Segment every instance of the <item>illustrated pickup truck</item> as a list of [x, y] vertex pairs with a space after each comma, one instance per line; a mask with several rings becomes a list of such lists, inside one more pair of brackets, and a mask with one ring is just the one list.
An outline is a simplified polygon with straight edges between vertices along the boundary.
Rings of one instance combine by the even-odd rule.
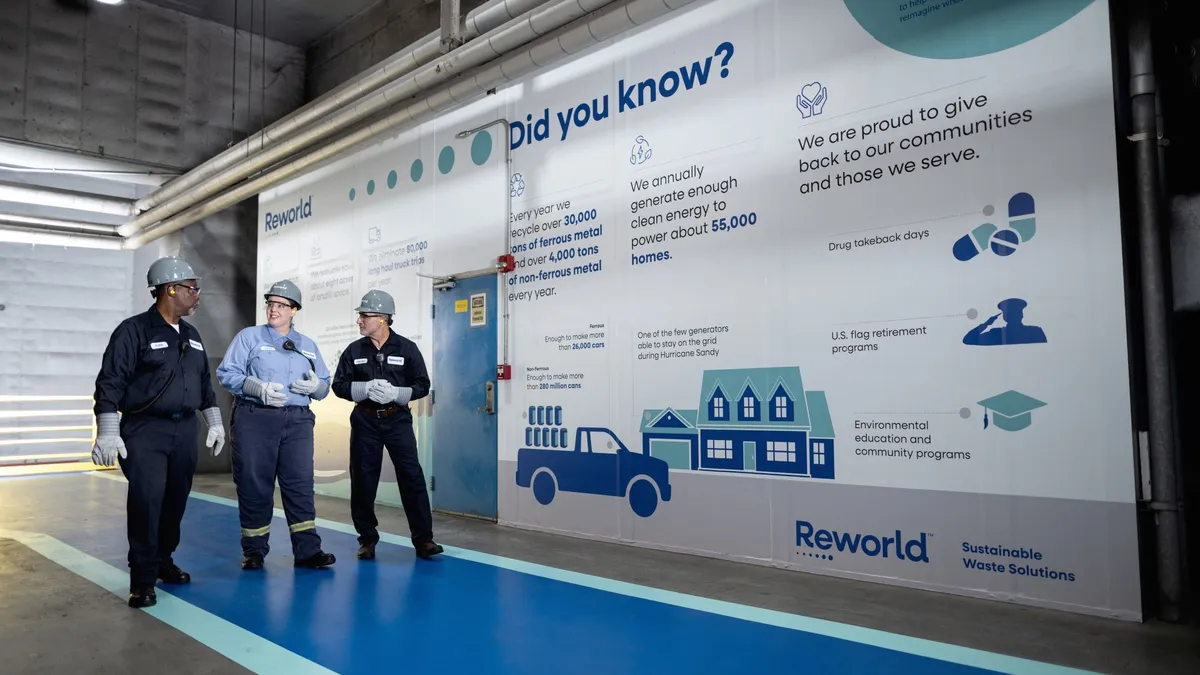
[[670, 501], [669, 466], [664, 460], [632, 452], [609, 429], [580, 427], [576, 430], [574, 448], [569, 450], [565, 446], [567, 429], [563, 428], [534, 429], [527, 437], [526, 446], [535, 445], [540, 447], [522, 447], [518, 452], [516, 482], [519, 487], [532, 488], [535, 499], [542, 505], [549, 505], [558, 491], [627, 498], [634, 513], [644, 518], [654, 514], [660, 501]]

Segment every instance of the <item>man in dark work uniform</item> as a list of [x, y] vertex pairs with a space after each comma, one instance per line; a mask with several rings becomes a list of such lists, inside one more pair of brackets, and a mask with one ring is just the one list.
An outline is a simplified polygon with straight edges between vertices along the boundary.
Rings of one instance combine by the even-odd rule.
[[423, 358], [416, 344], [390, 330], [395, 307], [393, 298], [385, 292], [371, 289], [361, 300], [357, 321], [362, 338], [350, 344], [341, 355], [332, 384], [334, 395], [356, 404], [351, 414], [350, 458], [352, 519], [359, 536], [358, 559], [373, 559], [379, 538], [374, 508], [385, 445], [395, 468], [401, 499], [410, 529], [411, 539], [418, 557], [426, 559], [444, 551], [433, 539], [431, 508], [422, 467], [419, 462], [409, 403], [429, 395], [430, 381]]
[[206, 445], [216, 457], [226, 441], [220, 411], [216, 404], [205, 347], [197, 330], [182, 318], [194, 312], [199, 300], [198, 278], [188, 263], [172, 256], [153, 262], [146, 277], [156, 303], [145, 312], [125, 319], [114, 330], [104, 353], [94, 396], [98, 431], [92, 455], [94, 464], [110, 468], [118, 462], [128, 482], [127, 511], [128, 561], [131, 575], [129, 607], [155, 606], [157, 579], [169, 584], [189, 584], [191, 576], [174, 564], [173, 555], [180, 541], [180, 529], [197, 462], [197, 411], [202, 415], [208, 427]]

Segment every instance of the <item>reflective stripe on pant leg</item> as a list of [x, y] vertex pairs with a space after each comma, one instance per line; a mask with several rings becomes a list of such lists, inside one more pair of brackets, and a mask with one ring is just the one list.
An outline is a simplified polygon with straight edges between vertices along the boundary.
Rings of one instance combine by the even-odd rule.
[[238, 406], [234, 414], [232, 428], [234, 478], [237, 489], [242, 551], [246, 554], [255, 553], [265, 556], [269, 551], [269, 531], [273, 515], [275, 475], [283, 417], [282, 411], [248, 406], [243, 404]]
[[308, 408], [289, 408], [285, 414], [286, 420], [282, 432], [277, 473], [282, 500], [291, 538], [293, 553], [296, 559], [306, 559], [321, 551], [321, 539], [315, 528], [314, 467], [313, 453], [315, 416]]

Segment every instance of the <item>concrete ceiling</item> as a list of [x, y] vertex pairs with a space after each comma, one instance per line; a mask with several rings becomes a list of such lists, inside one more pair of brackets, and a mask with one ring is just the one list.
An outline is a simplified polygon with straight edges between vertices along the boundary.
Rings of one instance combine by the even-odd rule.
[[[147, 3], [206, 19], [243, 30], [298, 47], [306, 47], [380, 0], [141, 0]], [[421, 3], [427, 0], [406, 0], [415, 3]]]

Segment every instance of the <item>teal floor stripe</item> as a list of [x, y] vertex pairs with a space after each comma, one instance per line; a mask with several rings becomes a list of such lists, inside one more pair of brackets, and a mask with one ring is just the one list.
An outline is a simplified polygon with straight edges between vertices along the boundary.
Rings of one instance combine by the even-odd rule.
[[[866, 628], [639, 585], [466, 549], [443, 545], [447, 555], [496, 567], [604, 591], [773, 626], [812, 633], [925, 657], [1012, 675], [1098, 675], [1092, 672]], [[357, 535], [352, 525], [318, 518], [317, 523], [319, 528]], [[236, 500], [194, 491], [191, 497], [236, 508]], [[380, 531], [380, 541], [411, 548], [412, 544], [407, 537]], [[125, 482], [120, 475], [107, 472], [92, 472], [88, 474]], [[273, 512], [277, 518], [284, 518], [284, 511], [277, 507]]]

